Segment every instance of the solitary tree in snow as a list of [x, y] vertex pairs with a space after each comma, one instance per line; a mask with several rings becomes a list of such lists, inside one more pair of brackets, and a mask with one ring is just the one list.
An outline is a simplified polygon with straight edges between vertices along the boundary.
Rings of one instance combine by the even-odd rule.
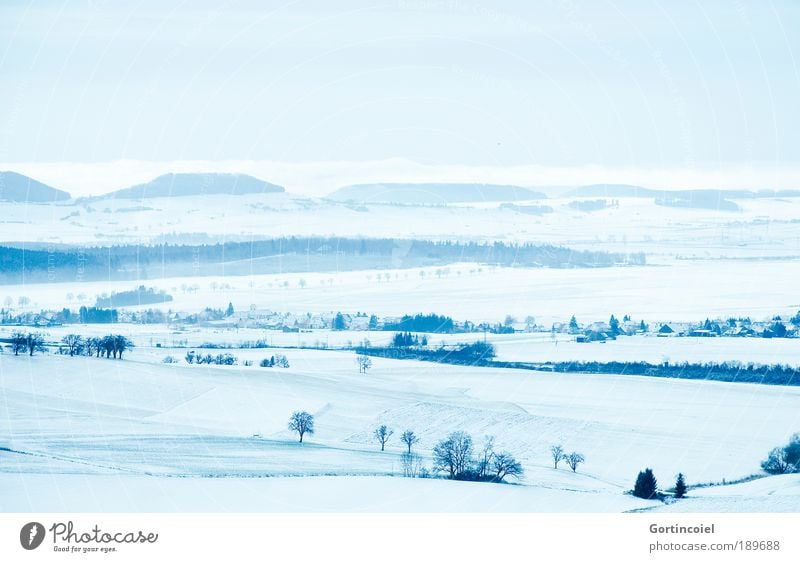
[[401, 440], [405, 445], [406, 443], [408, 450], [409, 455], [411, 452], [412, 445], [416, 444], [420, 440], [413, 431], [409, 430], [405, 430], [401, 436]]
[[636, 481], [633, 492], [634, 496], [644, 499], [652, 499], [656, 497], [657, 493], [657, 480], [651, 468], [647, 468], [643, 471], [639, 472]]
[[675, 498], [681, 499], [681, 498], [685, 497], [687, 491], [687, 487], [685, 481], [684, 475], [681, 473], [679, 473], [676, 480], [675, 489]]
[[380, 442], [381, 446], [381, 451], [384, 451], [386, 442], [388, 441], [389, 437], [393, 434], [393, 430], [389, 429], [386, 425], [382, 425], [374, 430], [374, 435], [376, 439]]
[[372, 366], [372, 361], [370, 357], [364, 354], [357, 354], [356, 358], [356, 362], [359, 368], [359, 373], [366, 373]]
[[585, 457], [583, 455], [576, 452], [573, 452], [567, 455], [566, 455], [564, 459], [571, 468], [573, 472], [576, 472], [577, 466], [585, 461]]
[[226, 310], [226, 316], [229, 317], [233, 316], [234, 312], [234, 310], [233, 306], [231, 302], [230, 301]]
[[550, 449], [552, 459], [554, 463], [554, 468], [557, 469], [560, 461], [565, 460], [566, 456], [564, 449], [561, 445], [553, 445]]
[[314, 419], [313, 415], [305, 411], [294, 411], [289, 420], [288, 427], [291, 431], [296, 431], [299, 435], [299, 442], [302, 443], [303, 441], [304, 434], [314, 434]]

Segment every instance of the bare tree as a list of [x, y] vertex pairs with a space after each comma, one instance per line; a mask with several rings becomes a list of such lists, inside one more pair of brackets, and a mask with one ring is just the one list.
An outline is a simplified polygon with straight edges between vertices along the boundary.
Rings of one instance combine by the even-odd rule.
[[103, 342], [102, 338], [96, 337], [89, 337], [86, 341], [86, 345], [88, 353], [91, 356], [93, 353], [99, 358], [103, 349]]
[[524, 473], [521, 465], [509, 452], [500, 452], [502, 453], [493, 454], [491, 461], [491, 467], [494, 472], [494, 481], [502, 482], [507, 477], [513, 477], [518, 478]]
[[403, 476], [413, 478], [418, 476], [422, 469], [422, 457], [416, 453], [404, 452], [401, 456], [401, 463], [403, 471]]
[[367, 373], [368, 369], [372, 367], [372, 361], [370, 357], [366, 355], [362, 354], [358, 354], [356, 358], [356, 362], [359, 367], [359, 373]]
[[33, 332], [27, 333], [27, 345], [28, 351], [30, 356], [33, 356], [35, 350], [41, 351], [45, 348], [43, 347], [44, 341], [42, 334]]
[[401, 441], [407, 445], [409, 454], [411, 453], [411, 449], [413, 445], [419, 442], [419, 439], [413, 431], [409, 430], [405, 430], [401, 436]]
[[299, 442], [302, 443], [303, 441], [304, 434], [314, 434], [314, 419], [313, 415], [305, 411], [294, 411], [289, 420], [288, 427], [289, 429], [298, 433], [299, 435]]
[[[114, 340], [114, 347], [118, 355], [118, 359], [122, 360], [122, 356], [124, 351], [135, 346], [132, 341], [126, 337], [121, 335], [113, 336]], [[115, 356], [116, 359], [116, 353]]]
[[583, 455], [576, 452], [573, 452], [567, 455], [566, 455], [564, 459], [573, 472], [576, 472], [577, 466], [585, 461], [585, 457]]
[[374, 430], [374, 435], [376, 439], [380, 442], [381, 446], [381, 451], [384, 451], [386, 442], [388, 441], [389, 437], [393, 434], [393, 430], [389, 429], [386, 425], [382, 425]]
[[566, 455], [564, 450], [561, 445], [553, 445], [550, 449], [552, 459], [554, 463], [554, 468], [557, 469], [559, 462], [566, 459]]
[[18, 331], [14, 331], [11, 336], [11, 344], [14, 355], [18, 355], [21, 350], [24, 353], [27, 347], [27, 337], [25, 333]]
[[485, 436], [482, 449], [481, 456], [478, 463], [478, 470], [479, 476], [482, 480], [487, 477], [490, 469], [490, 464], [495, 454], [494, 451], [494, 436]]
[[61, 341], [65, 344], [69, 352], [70, 357], [75, 355], [75, 354], [80, 352], [80, 348], [81, 348], [83, 344], [83, 340], [81, 336], [76, 334], [68, 334], [63, 337]]
[[470, 435], [462, 431], [458, 431], [450, 434], [447, 439], [439, 442], [433, 449], [434, 463], [434, 470], [441, 471], [447, 471], [450, 478], [455, 479], [463, 475], [470, 467], [473, 462], [473, 443]]
[[776, 447], [771, 450], [766, 460], [761, 463], [762, 469], [771, 474], [781, 474], [790, 472], [791, 465], [786, 457], [784, 450], [780, 447]]

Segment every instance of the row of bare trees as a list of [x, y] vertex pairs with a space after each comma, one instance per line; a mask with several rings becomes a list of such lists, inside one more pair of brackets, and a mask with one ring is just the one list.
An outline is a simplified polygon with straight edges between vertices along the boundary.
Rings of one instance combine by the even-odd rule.
[[[433, 450], [433, 471], [446, 473], [450, 479], [501, 482], [508, 477], [522, 477], [523, 468], [510, 452], [497, 452], [494, 448], [494, 437], [488, 436], [484, 439], [481, 450], [476, 452], [472, 438], [468, 433], [459, 431], [451, 433], [446, 439], [439, 442]], [[422, 457], [412, 452], [412, 448], [420, 440], [413, 430], [406, 429], [400, 437], [406, 448], [401, 457], [404, 475], [414, 477], [427, 474], [427, 470], [423, 467]], [[313, 415], [305, 411], [294, 411], [289, 419], [288, 429], [298, 434], [300, 444], [306, 434], [313, 434], [315, 430]], [[381, 451], [385, 450], [386, 443], [395, 432], [384, 424], [377, 427], [373, 432], [374, 438], [380, 443]]]
[[125, 336], [112, 334], [104, 336], [85, 338], [77, 334], [67, 334], [60, 340], [64, 347], [60, 349], [62, 353], [72, 356], [79, 355], [83, 355], [119, 359], [123, 359], [123, 353], [134, 346], [133, 342]]
[[[508, 477], [520, 477], [523, 473], [523, 468], [510, 452], [495, 450], [495, 440], [493, 436], [486, 436], [477, 450], [471, 435], [462, 431], [455, 431], [433, 448], [433, 471], [447, 474], [450, 479], [501, 482]], [[421, 457], [412, 453], [412, 447], [420, 440], [413, 430], [407, 429], [399, 437], [407, 449], [402, 456], [404, 476], [416, 476], [423, 470]], [[575, 473], [580, 464], [585, 462], [585, 457], [577, 452], [567, 453], [562, 445], [553, 445], [550, 450], [555, 470], [563, 460]], [[289, 421], [289, 429], [298, 433], [302, 443], [304, 434], [314, 434], [314, 417], [306, 411], [295, 411]], [[383, 424], [374, 429], [373, 436], [383, 451], [394, 430]]]
[[480, 450], [476, 451], [470, 434], [462, 431], [456, 431], [440, 442], [433, 448], [434, 471], [446, 473], [450, 479], [463, 480], [501, 482], [507, 477], [520, 478], [524, 472], [521, 465], [510, 452], [503, 451], [497, 452], [494, 447], [494, 436], [485, 436]]
[[33, 332], [25, 333], [20, 331], [16, 331], [11, 334], [10, 343], [14, 355], [19, 355], [20, 352], [24, 353], [28, 352], [30, 356], [33, 356], [35, 351], [42, 351], [44, 342], [43, 336], [41, 333]]
[[554, 464], [554, 468], [558, 470], [558, 464], [562, 461], [566, 462], [573, 472], [576, 472], [578, 465], [585, 462], [585, 458], [582, 454], [575, 452], [566, 453], [562, 445], [553, 445], [550, 449], [552, 459]]
[[[83, 337], [77, 334], [68, 334], [62, 337], [58, 350], [59, 354], [72, 356], [81, 355], [121, 359], [125, 351], [133, 347], [133, 342], [125, 336], [112, 334], [99, 337]], [[14, 331], [8, 341], [14, 354], [18, 356], [20, 352], [33, 356], [35, 351], [44, 351], [45, 347], [44, 334], [36, 332], [28, 332]]]

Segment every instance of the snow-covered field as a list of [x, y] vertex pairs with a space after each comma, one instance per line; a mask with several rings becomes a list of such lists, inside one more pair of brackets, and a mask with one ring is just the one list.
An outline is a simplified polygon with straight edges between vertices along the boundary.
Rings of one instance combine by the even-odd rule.
[[714, 512], [783, 513], [800, 511], [800, 474], [790, 474], [770, 477], [733, 485], [695, 489], [685, 500], [674, 502], [664, 506], [657, 506], [654, 511], [665, 512], [698, 512], [709, 513]]
[[229, 197], [218, 195], [174, 198], [103, 200], [42, 205], [0, 203], [0, 240], [86, 244], [147, 243], [162, 235], [186, 234], [241, 238], [260, 236], [320, 235], [412, 238], [546, 242], [584, 248], [634, 252], [663, 253], [692, 257], [756, 257], [800, 255], [796, 220], [800, 206], [800, 197], [735, 200], [742, 210], [734, 212], [661, 206], [646, 198], [617, 198], [619, 205], [592, 212], [577, 211], [568, 204], [587, 198], [563, 198], [514, 202], [518, 205], [546, 205], [554, 211], [538, 216], [501, 207], [501, 203], [453, 205], [434, 207], [343, 204], [320, 199], [296, 198], [287, 193]]
[[[97, 295], [134, 289], [140, 284], [165, 290], [175, 299], [161, 305], [147, 305], [139, 308], [157, 308], [197, 312], [208, 306], [224, 309], [230, 301], [239, 312], [254, 309], [297, 313], [338, 311], [354, 313], [360, 311], [382, 316], [434, 312], [462, 320], [500, 322], [509, 314], [521, 319], [531, 314], [540, 324], [549, 326], [553, 322], [566, 322], [574, 313], [581, 322], [607, 319], [613, 313], [620, 317], [627, 314], [647, 322], [701, 321], [706, 318], [750, 316], [755, 319], [768, 319], [777, 314], [790, 316], [800, 311], [800, 297], [797, 292], [800, 260], [777, 260], [754, 263], [746, 260], [679, 261], [667, 266], [622, 267], [593, 269], [548, 269], [488, 267], [476, 264], [455, 264], [449, 267], [449, 275], [436, 276], [436, 268], [381, 271], [365, 271], [231, 277], [194, 277], [118, 282], [100, 282], [10, 285], [0, 287], [0, 296], [16, 303], [20, 296], [29, 297], [30, 304], [17, 309], [35, 311], [46, 308], [93, 306]], [[198, 290], [186, 292], [183, 288], [193, 286]]]
[[[620, 361], [647, 362], [653, 364], [665, 362], [674, 363], [740, 362], [744, 364], [781, 365], [800, 366], [800, 338], [737, 338], [659, 337], [655, 334], [624, 336], [602, 343], [576, 343], [575, 336], [561, 333], [533, 332], [508, 334], [457, 333], [453, 334], [427, 334], [429, 347], [486, 340], [495, 346], [498, 360], [526, 362], [595, 361], [601, 362]], [[85, 337], [106, 335], [110, 332], [123, 333], [132, 340], [140, 353], [150, 353], [155, 362], [170, 354], [181, 359], [189, 348], [196, 348], [208, 343], [237, 347], [250, 342], [262, 341], [271, 347], [306, 348], [335, 348], [350, 347], [366, 340], [373, 346], [387, 346], [396, 332], [317, 329], [299, 332], [229, 327], [183, 327], [179, 329], [161, 324], [117, 324], [112, 327], [102, 324], [60, 326], [40, 329], [46, 341], [56, 344], [67, 334], [78, 333]], [[233, 349], [237, 356], [250, 359], [273, 353], [272, 349], [250, 350]], [[0, 327], [0, 338], [8, 338], [17, 327]]]
[[[0, 478], [3, 484], [0, 508], [7, 511], [109, 510], [173, 511], [232, 510], [274, 511], [361, 510], [388, 511], [623, 511], [654, 506], [626, 495], [638, 471], [649, 465], [666, 484], [680, 471], [692, 482], [730, 480], [757, 472], [763, 455], [800, 427], [800, 388], [793, 388], [620, 376], [562, 375], [376, 359], [368, 375], [359, 375], [351, 352], [286, 350], [292, 368], [216, 367], [159, 364], [161, 353], [147, 349], [131, 351], [123, 361], [78, 357], [0, 355]], [[480, 442], [484, 435], [495, 435], [498, 449], [512, 451], [527, 471], [519, 486], [401, 478], [399, 432], [408, 427], [422, 436], [418, 448], [430, 468], [430, 448], [453, 430], [467, 430]], [[551, 468], [547, 448], [556, 442], [587, 456], [576, 474]], [[317, 432], [300, 445], [285, 427], [290, 412], [303, 408], [316, 415]], [[769, 478], [751, 492], [764, 509], [787, 510], [793, 498], [763, 491], [776, 479]], [[397, 432], [382, 453], [370, 434], [378, 423], [386, 423]], [[737, 506], [728, 496], [716, 499], [704, 488], [702, 510], [717, 501], [724, 510]], [[254, 358], [277, 350], [249, 350]]]

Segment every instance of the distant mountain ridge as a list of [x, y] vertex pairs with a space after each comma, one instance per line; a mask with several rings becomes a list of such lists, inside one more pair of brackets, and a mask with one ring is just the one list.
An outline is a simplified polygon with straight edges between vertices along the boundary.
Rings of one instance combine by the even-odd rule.
[[221, 173], [173, 173], [160, 176], [147, 183], [136, 185], [106, 194], [101, 198], [135, 199], [148, 198], [193, 196], [219, 194], [228, 195], [261, 194], [266, 193], [281, 193], [286, 191], [282, 186], [269, 183], [251, 176], [243, 174]]
[[628, 197], [653, 198], [657, 205], [672, 207], [708, 209], [723, 211], [740, 211], [740, 206], [730, 199], [750, 199], [766, 197], [793, 197], [800, 196], [800, 190], [763, 190], [755, 191], [738, 189], [734, 190], [712, 189], [668, 190], [652, 189], [634, 185], [620, 184], [595, 184], [576, 188], [563, 195], [567, 197]]
[[511, 185], [468, 183], [376, 183], [372, 184], [359, 184], [342, 187], [330, 194], [325, 198], [336, 201], [351, 201], [359, 203], [375, 203], [431, 205], [453, 203], [511, 201], [538, 199], [545, 199], [546, 195], [528, 188]]
[[69, 193], [52, 187], [27, 176], [10, 171], [0, 171], [0, 200], [6, 201], [21, 202], [50, 203], [48, 202], [69, 200], [71, 197]]
[[715, 196], [727, 199], [748, 199], [766, 197], [795, 197], [800, 196], [800, 190], [772, 190], [764, 189], [756, 191], [741, 189], [689, 189], [677, 190], [655, 189], [635, 185], [621, 184], [593, 184], [578, 187], [563, 194], [564, 197], [631, 197], [654, 198], [678, 198], [685, 199], [695, 197], [705, 198]]

